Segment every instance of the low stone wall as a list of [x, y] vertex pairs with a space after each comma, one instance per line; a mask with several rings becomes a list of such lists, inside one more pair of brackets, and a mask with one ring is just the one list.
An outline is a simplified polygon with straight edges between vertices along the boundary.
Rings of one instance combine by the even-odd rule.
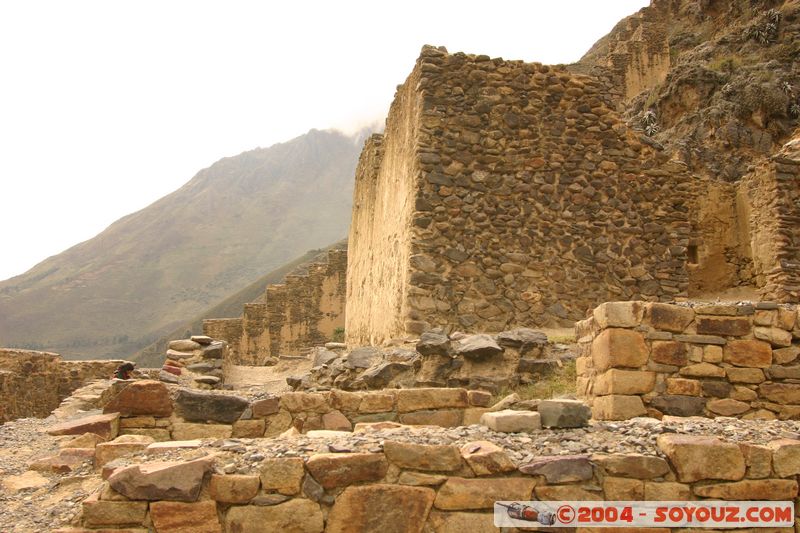
[[[482, 414], [488, 411], [491, 395], [485, 392], [460, 389], [430, 388], [388, 390], [371, 392], [349, 392], [336, 390], [328, 392], [293, 392], [273, 397], [249, 398], [221, 392], [205, 392], [182, 388], [169, 388], [161, 382], [145, 380], [130, 383], [120, 382], [108, 397], [104, 413], [119, 413], [118, 433], [150, 436], [157, 441], [241, 437], [251, 438], [274, 437], [292, 428], [304, 433], [311, 430], [353, 431], [355, 424], [367, 422], [397, 422], [408, 425], [433, 425], [443, 427], [453, 427], [478, 423]], [[72, 423], [80, 426], [83, 422], [78, 420]]]
[[[723, 500], [794, 500], [798, 495], [798, 475], [800, 471], [800, 441], [785, 439], [758, 444], [726, 442], [714, 437], [662, 434], [650, 454], [597, 454], [540, 456], [516, 465], [502, 447], [484, 440], [461, 445], [430, 445], [386, 439], [379, 452], [325, 453], [252, 457], [233, 474], [218, 450], [196, 446], [190, 454], [153, 464], [137, 462], [106, 471], [107, 485], [83, 502], [82, 526], [90, 528], [127, 527], [151, 527], [157, 532], [238, 532], [289, 531], [309, 533], [355, 531], [435, 532], [494, 532], [492, 509], [495, 501], [560, 500], [654, 501], [714, 499]], [[794, 531], [792, 527], [770, 531]], [[589, 533], [590, 529], [576, 528], [580, 532]]]
[[119, 360], [99, 361], [63, 361], [59, 355], [54, 353], [0, 348], [0, 423], [22, 417], [46, 417], [66, 398], [74, 391], [94, 379], [108, 378], [123, 361]]
[[749, 419], [800, 419], [800, 325], [797, 306], [766, 303], [727, 305], [693, 304], [678, 305], [637, 302], [609, 302], [596, 307], [592, 317], [576, 324], [580, 356], [577, 361], [578, 395], [592, 405], [594, 419], [619, 420], [640, 416], [731, 416]]

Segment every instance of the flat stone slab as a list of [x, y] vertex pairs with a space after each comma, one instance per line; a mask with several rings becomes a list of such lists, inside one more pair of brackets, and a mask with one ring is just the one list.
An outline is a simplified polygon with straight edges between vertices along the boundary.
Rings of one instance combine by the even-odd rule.
[[509, 433], [529, 432], [541, 429], [541, 416], [538, 412], [524, 411], [508, 410], [484, 413], [479, 421], [483, 425], [495, 431]]
[[198, 392], [187, 389], [180, 389], [175, 400], [176, 413], [188, 422], [217, 422], [225, 424], [230, 424], [238, 420], [243, 412], [249, 405], [249, 401], [239, 396], [231, 395]]
[[196, 501], [201, 489], [204, 475], [213, 468], [214, 459], [210, 456], [192, 461], [184, 462], [157, 462], [134, 465], [117, 470], [108, 479], [109, 485], [116, 491], [130, 499], [155, 501], [159, 500], [180, 501]]
[[119, 425], [119, 412], [104, 414], [94, 415], [68, 421], [51, 426], [47, 431], [48, 434], [56, 436], [63, 435], [81, 435], [85, 433], [94, 433], [102, 437], [106, 440], [111, 440], [118, 435]]

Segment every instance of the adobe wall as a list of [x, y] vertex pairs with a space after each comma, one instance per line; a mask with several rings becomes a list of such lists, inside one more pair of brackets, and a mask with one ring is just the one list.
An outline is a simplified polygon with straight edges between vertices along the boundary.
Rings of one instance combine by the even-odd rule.
[[264, 301], [245, 304], [242, 317], [238, 319], [216, 319], [204, 320], [204, 333], [214, 338], [224, 340], [229, 344], [225, 363], [241, 365], [258, 365], [275, 364], [279, 355], [298, 355], [311, 347], [331, 341], [335, 330], [345, 326], [344, 316], [346, 288], [347, 250], [335, 249], [327, 252], [326, 262], [309, 264], [306, 273], [286, 275], [283, 284], [267, 286]]
[[[517, 325], [538, 326], [572, 323], [599, 302], [614, 299], [670, 300], [687, 294], [686, 247], [689, 239], [688, 178], [682, 165], [640, 143], [615, 111], [616, 105], [605, 82], [555, 67], [456, 53], [425, 47], [410, 77], [399, 90], [388, 118], [380, 152], [372, 148], [364, 153], [357, 177], [353, 226], [351, 230], [347, 338], [350, 344], [371, 344], [437, 326], [449, 329], [500, 331]], [[373, 220], [372, 232], [365, 228]]]
[[0, 348], [0, 423], [22, 417], [47, 417], [67, 397], [75, 390], [81, 387], [91, 380], [109, 378], [123, 361], [119, 360], [99, 361], [62, 361], [60, 356], [54, 353]]
[[577, 394], [593, 406], [593, 418], [601, 420], [621, 420], [639, 416], [731, 416], [749, 419], [800, 419], [800, 325], [797, 306], [765, 302], [753, 304], [693, 304], [678, 305], [638, 302], [609, 302], [596, 307], [592, 317], [576, 324], [580, 355], [577, 361]]

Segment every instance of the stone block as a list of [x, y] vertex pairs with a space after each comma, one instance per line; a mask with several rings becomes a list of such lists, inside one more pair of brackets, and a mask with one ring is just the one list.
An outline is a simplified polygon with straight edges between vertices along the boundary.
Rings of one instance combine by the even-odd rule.
[[95, 448], [65, 448], [58, 451], [56, 455], [49, 456], [37, 459], [29, 465], [29, 470], [65, 474], [77, 469], [87, 464], [92, 465], [94, 458]]
[[604, 329], [609, 327], [626, 328], [632, 328], [638, 326], [641, 322], [644, 310], [644, 306], [642, 302], [636, 301], [623, 301], [621, 302], [607, 302], [599, 305], [593, 311], [593, 316], [595, 321], [599, 328]]
[[797, 481], [780, 479], [761, 479], [757, 480], [746, 480], [729, 483], [718, 483], [707, 485], [695, 486], [694, 491], [697, 496], [722, 500], [792, 500], [797, 497], [798, 491]]
[[727, 416], [733, 416], [742, 414], [750, 410], [750, 404], [728, 398], [727, 398], [725, 399], [715, 399], [707, 402], [706, 406], [709, 411], [718, 415]]
[[728, 380], [732, 383], [740, 383], [757, 384], [763, 382], [765, 379], [764, 372], [759, 368], [746, 368], [733, 367], [725, 369]]
[[753, 333], [756, 339], [759, 339], [768, 342], [771, 346], [779, 348], [788, 347], [792, 345], [792, 333], [781, 328], [769, 327], [755, 327]]
[[496, 533], [498, 529], [494, 525], [494, 517], [493, 513], [485, 512], [445, 512], [432, 510], [425, 526], [430, 528], [430, 533]]
[[611, 501], [641, 501], [644, 497], [644, 481], [637, 479], [626, 478], [620, 477], [605, 477], [603, 481], [603, 491], [605, 499]]
[[516, 467], [506, 452], [494, 443], [487, 441], [474, 441], [463, 445], [460, 449], [461, 456], [465, 460], [476, 476], [493, 475], [516, 470]]
[[324, 429], [336, 431], [352, 431], [353, 427], [352, 424], [344, 414], [337, 410], [332, 411], [322, 415], [322, 424]]
[[111, 488], [130, 499], [135, 500], [146, 500], [195, 501], [200, 492], [204, 475], [213, 468], [213, 457], [209, 456], [191, 461], [181, 462], [155, 462], [134, 465], [119, 469], [108, 477], [108, 481]]
[[689, 501], [693, 499], [690, 485], [674, 482], [658, 482], [644, 481], [644, 500], [649, 501]]
[[664, 414], [669, 415], [685, 417], [690, 416], [702, 416], [707, 402], [706, 398], [694, 396], [672, 395], [660, 395], [651, 399], [650, 406], [658, 410]]
[[397, 411], [400, 413], [423, 410], [455, 408], [464, 408], [468, 406], [467, 395], [467, 391], [463, 389], [421, 388], [417, 389], [400, 389], [396, 391]]
[[202, 345], [190, 339], [179, 339], [170, 341], [168, 345], [168, 349], [173, 350], [184, 352], [191, 352], [202, 348]]
[[259, 490], [260, 484], [260, 477], [255, 475], [224, 475], [212, 474], [209, 484], [209, 493], [211, 498], [216, 501], [224, 503], [239, 504], [246, 503], [256, 496]]
[[604, 371], [610, 368], [630, 367], [637, 368], [646, 364], [649, 356], [647, 347], [641, 334], [632, 330], [616, 328], [609, 328], [601, 332], [592, 342], [591, 352], [594, 365], [598, 371]]
[[624, 395], [639, 394], [645, 394], [652, 391], [655, 385], [655, 372], [630, 370], [624, 370], [612, 368], [601, 374], [595, 378], [594, 393], [597, 395], [620, 394]]
[[733, 388], [731, 384], [726, 381], [704, 380], [702, 383], [702, 391], [705, 396], [710, 397], [725, 398], [729, 396]]
[[507, 501], [512, 500], [527, 501], [531, 499], [533, 489], [536, 484], [535, 478], [478, 478], [472, 479], [457, 477], [451, 477], [441, 486], [434, 502], [436, 509], [449, 510], [492, 509], [495, 501]]
[[737, 481], [743, 478], [745, 473], [745, 466], [744, 457], [738, 445], [722, 441], [714, 437], [684, 435], [662, 434], [657, 439], [657, 445], [666, 456], [675, 469], [680, 482], [693, 482], [703, 480], [726, 480]]
[[326, 533], [345, 533], [363, 531], [410, 533], [421, 533], [435, 497], [435, 492], [432, 488], [380, 484], [367, 486], [348, 487], [337, 498], [330, 512], [325, 529]]
[[463, 414], [462, 425], [465, 426], [480, 424], [480, 419], [484, 413], [489, 412], [489, 408], [479, 408], [468, 408], [464, 410]]
[[707, 345], [703, 347], [703, 361], [713, 363], [718, 363], [722, 362], [723, 358], [723, 351], [722, 347], [713, 345]]
[[188, 422], [214, 422], [226, 424], [231, 424], [240, 418], [245, 409], [250, 405], [247, 399], [238, 396], [215, 393], [202, 392], [186, 389], [180, 389], [175, 400], [175, 409], [177, 414]]
[[750, 319], [746, 318], [712, 318], [704, 316], [698, 316], [696, 319], [697, 334], [728, 336], [743, 336], [749, 334], [752, 327]]
[[323, 515], [319, 504], [307, 499], [297, 498], [285, 502], [269, 506], [259, 506], [251, 505], [231, 507], [225, 516], [224, 523], [225, 531], [240, 533], [284, 532], [309, 533], [322, 533], [324, 526]]
[[266, 417], [278, 413], [280, 406], [280, 397], [272, 397], [255, 401], [250, 405], [253, 417], [260, 418]]
[[625, 420], [636, 417], [646, 415], [646, 410], [640, 396], [610, 395], [595, 398], [592, 407], [592, 413], [594, 419], [601, 420]]
[[231, 434], [233, 438], [259, 438], [263, 437], [266, 427], [266, 421], [263, 419], [253, 419], [249, 420], [238, 420], [233, 423]]
[[800, 404], [800, 384], [780, 383], [765, 383], [758, 386], [758, 395], [767, 400], [780, 404]]
[[151, 428], [156, 427], [156, 421], [155, 417], [149, 416], [134, 416], [130, 417], [120, 417], [119, 426], [121, 429], [128, 428]]
[[747, 443], [740, 443], [739, 445], [745, 459], [746, 469], [746, 478], [751, 479], [757, 479], [770, 477], [772, 470], [772, 451], [769, 447]]
[[318, 483], [326, 489], [330, 489], [365, 481], [379, 481], [385, 476], [388, 469], [388, 462], [383, 454], [361, 453], [328, 453], [311, 456], [305, 466]]
[[462, 465], [460, 449], [454, 445], [429, 445], [391, 441], [384, 441], [384, 453], [390, 462], [402, 468], [426, 471], [457, 471]]
[[529, 432], [541, 429], [541, 417], [538, 412], [524, 411], [516, 411], [508, 409], [503, 411], [489, 412], [485, 413], [481, 416], [480, 423], [495, 431], [509, 433]]
[[654, 329], [678, 333], [683, 332], [694, 319], [695, 313], [693, 309], [669, 304], [655, 303], [649, 303], [645, 305], [645, 319]]
[[120, 435], [136, 435], [149, 437], [158, 442], [162, 442], [170, 440], [171, 436], [169, 430], [164, 428], [126, 428], [124, 429], [120, 429]]
[[592, 456], [592, 461], [602, 467], [606, 473], [613, 476], [634, 478], [639, 479], [651, 479], [666, 476], [669, 472], [669, 466], [665, 460], [661, 457], [636, 454], [614, 454], [610, 455], [598, 455]]
[[491, 358], [502, 354], [504, 350], [495, 340], [492, 336], [485, 334], [475, 334], [466, 336], [459, 339], [454, 344], [453, 348], [456, 354], [470, 359], [481, 360]]
[[751, 401], [755, 401], [758, 397], [757, 393], [753, 390], [745, 386], [735, 385], [732, 392], [730, 393], [730, 397], [737, 400], [746, 402]]
[[117, 436], [119, 431], [119, 413], [109, 413], [100, 415], [92, 415], [50, 426], [47, 430], [47, 434], [56, 436], [63, 435], [81, 435], [85, 433], [94, 433], [106, 440], [111, 440]]
[[399, 420], [402, 424], [413, 425], [433, 425], [443, 427], [456, 427], [461, 425], [463, 416], [463, 410], [457, 409], [450, 409], [446, 410], [426, 410], [399, 414]]
[[673, 341], [652, 341], [651, 360], [657, 363], [678, 366], [685, 366], [688, 362], [688, 351], [685, 343]]
[[144, 451], [153, 441], [149, 438], [150, 442], [109, 442], [99, 444], [95, 449], [95, 465], [99, 468], [116, 459], [132, 454]]
[[163, 382], [152, 380], [132, 381], [125, 387], [104, 406], [104, 413], [118, 412], [122, 415], [148, 415], [156, 417], [169, 417], [173, 411], [173, 406], [169, 391]]
[[74, 438], [62, 441], [58, 443], [59, 448], [95, 448], [99, 444], [106, 440], [94, 433], [84, 433], [84, 434]]
[[209, 438], [222, 439], [227, 438], [231, 438], [232, 434], [232, 426], [223, 424], [182, 423], [178, 422], [173, 424], [172, 439], [182, 441]]
[[94, 494], [82, 502], [83, 520], [85, 525], [91, 527], [98, 527], [109, 526], [113, 527], [128, 526], [136, 526], [144, 524], [148, 506], [147, 502], [117, 501], [104, 501], [97, 499], [97, 494]]
[[[543, 427], [552, 428], [573, 428], [584, 427], [588, 425], [591, 414], [591, 409], [583, 402], [578, 400], [560, 399], [554, 399], [550, 400], [543, 400], [539, 402], [537, 410], [541, 418], [541, 423]], [[612, 369], [607, 372], [617, 372], [617, 370]], [[653, 374], [653, 383], [655, 378]]]
[[705, 362], [699, 363], [683, 367], [679, 371], [680, 376], [697, 377], [711, 377], [720, 378], [725, 377], [725, 370], [722, 368], [713, 364]]
[[407, 471], [401, 473], [399, 478], [398, 483], [402, 485], [421, 486], [438, 486], [445, 482], [449, 477], [446, 475], [437, 475]]
[[531, 462], [520, 466], [519, 471], [525, 474], [545, 477], [546, 481], [550, 484], [571, 483], [590, 480], [593, 476], [593, 469], [588, 455], [565, 455], [563, 456], [552, 456], [538, 457]]
[[275, 490], [281, 494], [290, 495], [294, 495], [299, 493], [301, 488], [303, 477], [305, 473], [303, 459], [298, 457], [288, 457], [284, 458], [267, 458], [262, 461], [259, 467], [261, 486], [264, 490]]
[[788, 477], [800, 474], [800, 441], [792, 439], [781, 439], [768, 443], [767, 447], [772, 451], [772, 461], [774, 474], [780, 477]]
[[393, 394], [369, 392], [364, 394], [359, 405], [358, 412], [363, 413], [379, 413], [392, 411], [394, 407], [395, 398]]
[[723, 350], [723, 360], [728, 363], [741, 367], [762, 368], [767, 368], [772, 365], [772, 350], [769, 343], [759, 340], [734, 340], [727, 343]]
[[712, 335], [687, 334], [683, 335], [676, 335], [673, 337], [676, 341], [695, 344], [710, 345], [717, 345], [722, 346], [727, 343], [726, 339], [723, 337]]
[[797, 380], [800, 379], [800, 365], [782, 366], [773, 365], [765, 371], [768, 377], [773, 380], [778, 379], [793, 379]]
[[603, 501], [603, 495], [601, 490], [588, 490], [580, 486], [574, 485], [544, 485], [535, 487], [535, 495], [537, 500], [552, 501]]
[[703, 396], [703, 391], [702, 384], [700, 381], [692, 379], [676, 378], [667, 378], [666, 383], [667, 387], [666, 392], [671, 395], [698, 396]]
[[785, 348], [773, 349], [773, 360], [774, 364], [784, 364], [789, 363], [796, 360], [800, 352], [800, 347], [795, 346], [791, 346]]
[[222, 533], [222, 529], [218, 518], [216, 505], [214, 501], [206, 500], [195, 503], [189, 503], [165, 501], [158, 501], [150, 504], [150, 516], [155, 530], [173, 533]]
[[468, 402], [470, 406], [483, 407], [488, 407], [490, 404], [492, 396], [490, 393], [484, 391], [472, 390], [467, 392], [468, 398]]

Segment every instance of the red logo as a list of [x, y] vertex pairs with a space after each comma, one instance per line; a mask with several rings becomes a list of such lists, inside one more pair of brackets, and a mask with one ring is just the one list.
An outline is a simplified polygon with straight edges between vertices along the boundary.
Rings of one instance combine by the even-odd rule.
[[561, 505], [558, 509], [556, 514], [560, 522], [564, 524], [568, 524], [572, 522], [575, 518], [575, 511], [573, 507], [568, 505]]

